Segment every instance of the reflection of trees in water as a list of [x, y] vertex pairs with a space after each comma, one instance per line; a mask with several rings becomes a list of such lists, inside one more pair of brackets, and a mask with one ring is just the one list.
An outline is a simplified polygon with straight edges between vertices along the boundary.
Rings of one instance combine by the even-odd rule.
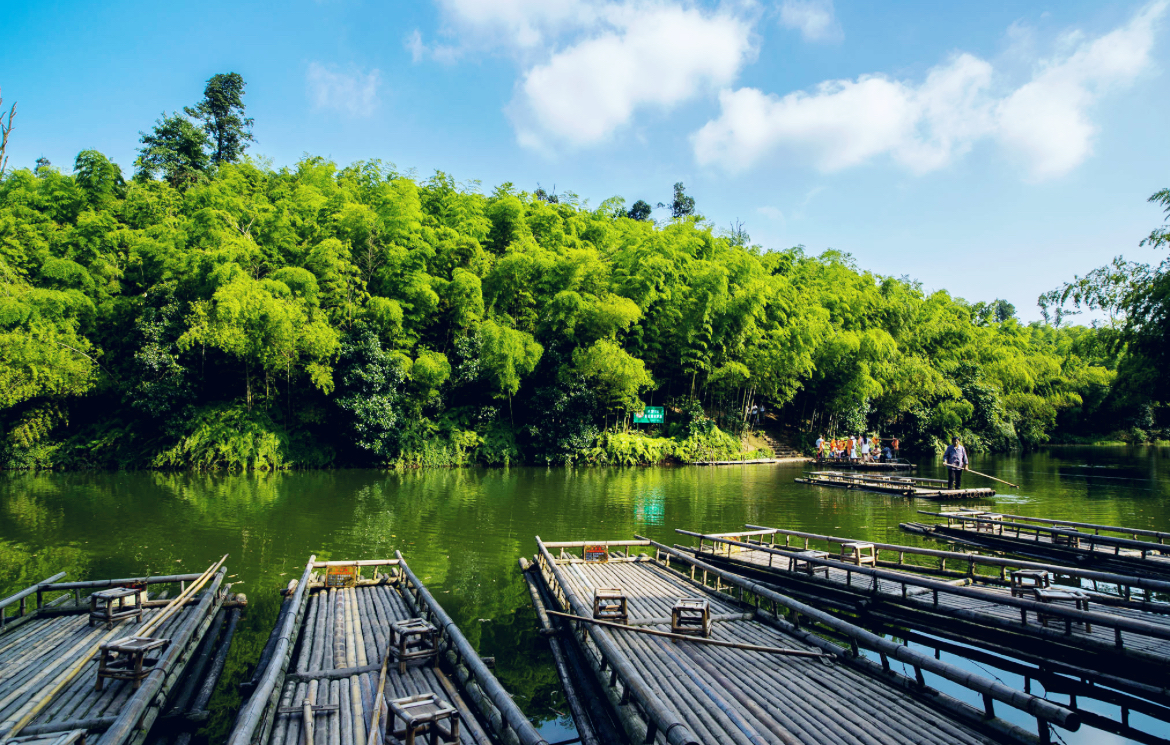
[[[11, 595], [61, 571], [68, 572], [66, 580], [88, 579], [88, 558], [81, 549], [70, 546], [61, 546], [34, 548], [25, 544], [0, 539], [0, 598]], [[55, 595], [47, 595], [46, 600], [52, 599]], [[35, 599], [30, 599], [30, 604], [35, 604]], [[10, 613], [15, 609], [5, 609]]]

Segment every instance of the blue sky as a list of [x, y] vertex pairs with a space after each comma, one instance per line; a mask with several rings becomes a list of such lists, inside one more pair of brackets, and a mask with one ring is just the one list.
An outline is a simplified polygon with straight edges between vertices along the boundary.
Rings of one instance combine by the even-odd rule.
[[425, 177], [437, 168], [490, 189], [501, 182], [573, 192], [594, 205], [611, 196], [668, 202], [672, 183], [683, 180], [702, 213], [722, 228], [740, 219], [756, 244], [848, 251], [866, 270], [913, 278], [971, 300], [1009, 299], [1027, 321], [1037, 318], [1036, 295], [1119, 255], [1147, 262], [1163, 258], [1136, 244], [1162, 217], [1145, 198], [1170, 184], [1170, 149], [1166, 148], [1170, 14], [1166, 0], [1151, 2], [911, 2], [878, 4], [822, 0], [713, 3], [556, 0], [441, 0], [436, 3], [334, 1], [269, 3], [22, 3], [3, 1], [0, 90], [6, 103], [20, 102], [9, 149], [12, 167], [30, 166], [39, 155], [66, 169], [80, 149], [97, 148], [131, 171], [139, 134], [162, 113], [195, 103], [212, 73], [234, 71], [243, 74], [257, 142], [250, 151], [286, 166], [308, 152], [343, 163], [377, 157]]

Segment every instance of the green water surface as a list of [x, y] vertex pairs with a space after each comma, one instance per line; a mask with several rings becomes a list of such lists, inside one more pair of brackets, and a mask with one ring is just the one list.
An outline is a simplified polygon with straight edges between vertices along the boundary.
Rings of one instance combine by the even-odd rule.
[[[387, 558], [399, 549], [483, 655], [495, 656], [498, 675], [530, 717], [542, 722], [551, 739], [571, 735], [551, 658], [539, 636], [516, 558], [533, 555], [535, 534], [547, 540], [626, 539], [637, 533], [668, 543], [692, 543], [672, 531], [678, 528], [724, 533], [750, 523], [920, 546], [925, 540], [899, 530], [899, 522], [930, 519], [915, 512], [938, 509], [934, 503], [793, 484], [804, 465], [613, 469], [528, 468], [444, 470], [404, 473], [362, 470], [241, 475], [140, 473], [0, 473], [0, 597], [64, 569], [72, 578], [99, 578], [200, 571], [226, 552], [235, 590], [247, 593], [249, 604], [213, 705], [212, 740], [226, 730], [239, 703], [234, 684], [247, 679], [279, 611], [278, 589], [300, 573], [310, 553], [324, 559]], [[1020, 484], [978, 504], [1003, 512], [1170, 530], [1170, 448], [1052, 448], [1034, 455], [978, 457], [971, 466]], [[943, 477], [939, 463], [927, 462], [918, 475]], [[1102, 733], [1078, 742], [1123, 741]], [[964, 486], [993, 485], [970, 475]]]

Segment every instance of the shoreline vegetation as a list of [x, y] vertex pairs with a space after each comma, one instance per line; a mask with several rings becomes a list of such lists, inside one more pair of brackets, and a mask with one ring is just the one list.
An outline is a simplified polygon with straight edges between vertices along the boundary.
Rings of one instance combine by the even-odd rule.
[[[753, 244], [742, 223], [721, 230], [704, 218], [680, 182], [655, 221], [650, 203], [614, 197], [594, 206], [569, 192], [525, 191], [508, 182], [489, 190], [438, 171], [424, 179], [375, 159], [341, 166], [311, 155], [286, 168], [246, 155], [252, 121], [244, 117], [242, 78], [231, 73], [209, 79], [203, 103], [163, 117], [143, 137], [133, 177], [94, 149], [78, 153], [69, 174], [41, 158], [34, 167], [0, 171], [0, 469], [256, 469], [544, 464], [615, 465], [754, 459], [772, 454], [750, 434], [757, 429], [808, 454], [818, 434], [899, 436], [905, 452], [936, 453], [956, 433], [974, 451], [999, 451], [1097, 439], [1138, 443], [1167, 440], [1165, 352], [1170, 294], [1166, 268], [1116, 262], [1040, 298], [1046, 321], [1024, 324], [1007, 301], [970, 302], [912, 280], [871, 273], [840, 251], [772, 250]], [[631, 418], [646, 405], [666, 407], [664, 425], [635, 425]], [[1066, 322], [1082, 306], [1107, 313], [1109, 320], [1082, 327]], [[756, 405], [766, 407], [762, 427], [751, 420]], [[1146, 241], [1165, 246], [1165, 225]], [[1152, 197], [1170, 210], [1170, 192]]]

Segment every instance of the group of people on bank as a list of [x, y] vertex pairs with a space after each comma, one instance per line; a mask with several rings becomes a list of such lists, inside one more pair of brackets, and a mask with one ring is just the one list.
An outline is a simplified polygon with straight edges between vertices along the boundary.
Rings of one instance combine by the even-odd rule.
[[[831, 461], [868, 462], [891, 462], [898, 458], [900, 443], [897, 436], [884, 441], [877, 433], [869, 437], [861, 436], [838, 439], [826, 440], [822, 434], [816, 441], [817, 462]], [[884, 446], [880, 446], [883, 441], [888, 443]]]

